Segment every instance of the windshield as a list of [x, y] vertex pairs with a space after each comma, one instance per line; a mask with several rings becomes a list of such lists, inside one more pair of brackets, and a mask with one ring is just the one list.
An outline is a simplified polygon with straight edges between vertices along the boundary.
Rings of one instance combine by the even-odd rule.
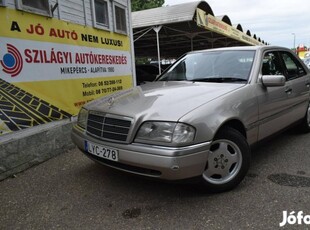
[[255, 51], [229, 51], [217, 51], [203, 52], [191, 53], [186, 55], [179, 60], [158, 79], [160, 81], [193, 81], [216, 82], [243, 82], [243, 83], [248, 81], [254, 57]]

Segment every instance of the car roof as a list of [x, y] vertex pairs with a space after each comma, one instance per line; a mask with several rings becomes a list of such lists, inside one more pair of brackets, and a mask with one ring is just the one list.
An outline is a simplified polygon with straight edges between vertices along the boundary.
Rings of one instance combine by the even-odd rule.
[[190, 53], [208, 52], [217, 51], [230, 51], [237, 50], [241, 51], [246, 50], [255, 50], [253, 51], [261, 50], [263, 51], [268, 49], [272, 49], [289, 50], [290, 52], [290, 49], [284, 47], [276, 46], [237, 46], [235, 47], [228, 47], [218, 48], [202, 50], [189, 52]]

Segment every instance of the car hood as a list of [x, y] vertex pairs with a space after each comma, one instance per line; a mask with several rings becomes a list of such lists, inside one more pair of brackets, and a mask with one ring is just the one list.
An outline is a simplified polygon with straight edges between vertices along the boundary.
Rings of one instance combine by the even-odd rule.
[[177, 121], [183, 116], [196, 108], [232, 91], [244, 86], [244, 84], [209, 83], [193, 82], [166, 82], [161, 81], [157, 82], [152, 82], [123, 91], [92, 101], [84, 106], [87, 110], [92, 110], [129, 117], [137, 119], [148, 120], [154, 120]]

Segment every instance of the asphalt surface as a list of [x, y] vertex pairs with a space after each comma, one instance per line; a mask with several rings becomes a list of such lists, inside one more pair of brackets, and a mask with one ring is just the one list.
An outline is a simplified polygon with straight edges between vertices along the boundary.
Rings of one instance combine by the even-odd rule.
[[[148, 229], [279, 229], [279, 224], [283, 219], [283, 211], [296, 213], [303, 210], [303, 215], [310, 215], [310, 134], [303, 134], [290, 130], [264, 143], [253, 151], [252, 163], [250, 171], [243, 182], [234, 190], [219, 194], [209, 194], [195, 185], [186, 184], [165, 183], [123, 173], [100, 165], [90, 160], [76, 149], [58, 156], [13, 177], [0, 182], [0, 229]], [[310, 229], [310, 225], [303, 224], [287, 225], [281, 229]]]

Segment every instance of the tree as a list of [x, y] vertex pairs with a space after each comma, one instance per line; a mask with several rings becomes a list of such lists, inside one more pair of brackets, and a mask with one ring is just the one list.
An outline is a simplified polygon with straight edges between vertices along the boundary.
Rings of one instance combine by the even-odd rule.
[[142, 10], [149, 9], [153, 8], [160, 7], [164, 4], [165, 0], [131, 0], [131, 4], [132, 12]]

